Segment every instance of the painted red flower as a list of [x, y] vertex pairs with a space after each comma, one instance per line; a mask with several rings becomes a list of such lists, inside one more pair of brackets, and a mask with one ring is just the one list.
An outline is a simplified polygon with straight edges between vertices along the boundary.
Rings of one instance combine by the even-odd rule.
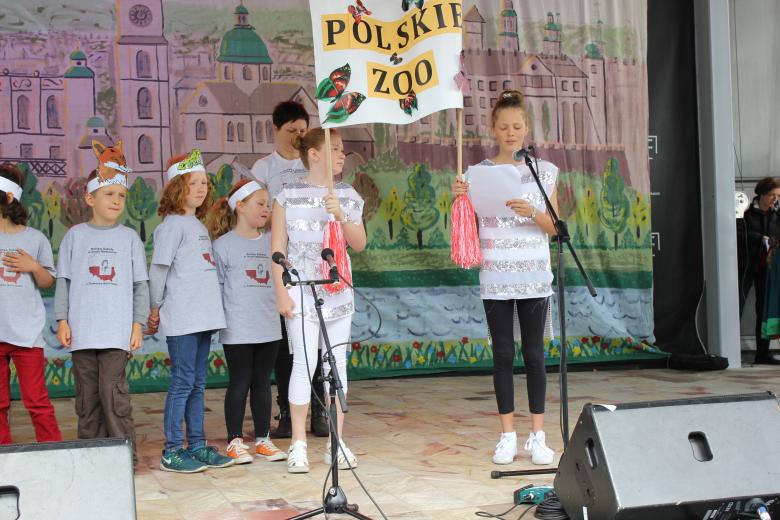
[[372, 345], [370, 348], [370, 350], [372, 353], [376, 353], [378, 350], [378, 349], [377, 345]]
[[392, 358], [393, 362], [397, 362], [396, 363], [401, 361], [401, 356], [398, 354], [394, 354]]
[[581, 340], [582, 343], [585, 344], [589, 343], [590, 339], [587, 337], [582, 337]]
[[600, 343], [602, 339], [602, 338], [598, 336], [594, 336], [593, 338], [593, 342], [596, 343]]
[[444, 358], [445, 354], [445, 352], [443, 351], [438, 351], [437, 353], [437, 357], [442, 358]]
[[151, 369], [154, 365], [154, 363], [153, 359], [148, 359], [145, 364], [147, 368]]
[[629, 335], [626, 339], [626, 340], [629, 344], [633, 344], [634, 343], [634, 339], [630, 336]]
[[216, 368], [220, 367], [224, 365], [224, 361], [220, 358], [216, 358], [213, 363]]
[[415, 341], [412, 345], [414, 349], [418, 349], [418, 351], [421, 347], [421, 346], [420, 342]]
[[171, 364], [172, 363], [170, 358], [165, 358], [164, 361], [165, 366], [170, 366]]
[[352, 350], [360, 350], [361, 346], [362, 345], [358, 342], [353, 342], [351, 346], [352, 348]]
[[64, 361], [61, 359], [58, 358], [54, 360], [54, 364], [59, 368], [61, 368], [63, 365], [64, 367]]
[[461, 343], [465, 345], [466, 344], [469, 342], [469, 338], [464, 336], [464, 337], [461, 338]]

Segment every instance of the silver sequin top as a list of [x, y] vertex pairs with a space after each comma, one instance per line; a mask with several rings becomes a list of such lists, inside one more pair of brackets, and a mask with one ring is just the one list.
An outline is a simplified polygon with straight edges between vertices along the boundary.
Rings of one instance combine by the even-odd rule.
[[[303, 279], [323, 279], [321, 252], [323, 248], [324, 234], [331, 216], [326, 212], [324, 199], [327, 194], [327, 188], [299, 181], [284, 187], [275, 199], [285, 210], [286, 225], [288, 234], [287, 257]], [[326, 291], [319, 285], [316, 293], [324, 300], [323, 313], [326, 321], [337, 319], [354, 313], [354, 299], [352, 290], [348, 288], [335, 294]], [[350, 184], [338, 183], [334, 187], [334, 193], [339, 199], [347, 221], [362, 224], [363, 200]], [[304, 293], [303, 312], [307, 320], [316, 321], [317, 317], [310, 289], [306, 286]], [[301, 304], [301, 293], [298, 287], [289, 288], [289, 293], [296, 305], [296, 313], [300, 314]]]
[[[518, 216], [511, 217], [480, 214], [478, 218], [482, 262], [480, 272], [480, 291], [482, 299], [504, 300], [546, 297], [552, 295], [551, 284], [553, 278], [550, 262], [549, 237], [532, 219]], [[518, 164], [517, 168], [521, 171], [522, 193], [521, 197], [534, 205], [539, 213], [546, 213], [542, 196], [527, 166]], [[548, 161], [539, 161], [538, 167], [541, 181], [548, 196], [553, 193], [559, 169]], [[479, 164], [486, 167], [495, 164], [486, 159]], [[470, 173], [466, 171], [467, 181]]]

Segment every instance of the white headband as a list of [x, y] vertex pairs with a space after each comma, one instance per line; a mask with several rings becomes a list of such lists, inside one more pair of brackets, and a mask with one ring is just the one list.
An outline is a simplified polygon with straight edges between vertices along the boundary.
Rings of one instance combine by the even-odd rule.
[[168, 181], [170, 181], [177, 176], [192, 172], [200, 172], [207, 173], [203, 163], [200, 150], [196, 148], [192, 150], [188, 157], [179, 162], [174, 164], [168, 169], [166, 173]]
[[110, 168], [122, 173], [127, 174], [132, 173], [132, 169], [131, 169], [125, 165], [121, 165], [112, 161], [108, 161], [104, 163], [103, 162], [103, 166]]
[[102, 187], [110, 185], [119, 185], [127, 188], [127, 182], [126, 177], [122, 174], [118, 174], [112, 178], [104, 181], [100, 180], [99, 176], [92, 179], [88, 182], [86, 187], [87, 193], [92, 193]]
[[231, 210], [235, 210], [238, 202], [246, 198], [256, 191], [264, 189], [257, 181], [251, 181], [245, 184], [229, 197], [228, 204]]
[[20, 201], [23, 191], [22, 187], [17, 184], [11, 180], [4, 177], [0, 177], [0, 190], [12, 194], [17, 201]]

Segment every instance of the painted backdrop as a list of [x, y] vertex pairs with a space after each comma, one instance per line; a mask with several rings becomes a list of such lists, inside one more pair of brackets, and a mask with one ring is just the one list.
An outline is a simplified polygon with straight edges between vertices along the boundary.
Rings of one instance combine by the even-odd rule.
[[[248, 167], [274, 149], [270, 115], [276, 102], [293, 99], [316, 111], [310, 19], [306, 0], [248, 0], [240, 5], [222, 0], [140, 0], [51, 2], [0, 0], [0, 160], [20, 163], [28, 173], [23, 200], [32, 215], [31, 224], [51, 238], [55, 254], [67, 228], [90, 218], [82, 197], [86, 174], [96, 166], [90, 142], [123, 140], [133, 175], [124, 223], [138, 231], [150, 255], [164, 162], [171, 154], [200, 147], [216, 193], [222, 195], [237, 178], [238, 162]], [[569, 348], [572, 362], [653, 357], [652, 264], [647, 146], [646, 1], [465, 0], [460, 15], [464, 38], [464, 68], [471, 90], [464, 100], [464, 162], [474, 163], [491, 154], [490, 111], [502, 89], [522, 91], [532, 125], [530, 139], [540, 155], [561, 167], [557, 198], [582, 259], [600, 293], [590, 299], [569, 258], [566, 289]], [[342, 129], [348, 156], [344, 176], [364, 196], [368, 249], [352, 257], [356, 286], [381, 310], [383, 323], [377, 338], [351, 344], [349, 365], [353, 378], [491, 366], [491, 355], [475, 272], [457, 269], [449, 262], [450, 187], [455, 171], [455, 110], [435, 114], [403, 127], [377, 124]], [[127, 374], [135, 390], [165, 389], [169, 362], [163, 336], [148, 337]], [[54, 396], [72, 392], [69, 353], [56, 343], [49, 293], [46, 379]], [[378, 326], [378, 315], [358, 296], [353, 338], [362, 339]], [[213, 345], [209, 383], [225, 382], [226, 369], [219, 345]], [[556, 363], [562, 345], [553, 337], [545, 346], [550, 363]]]

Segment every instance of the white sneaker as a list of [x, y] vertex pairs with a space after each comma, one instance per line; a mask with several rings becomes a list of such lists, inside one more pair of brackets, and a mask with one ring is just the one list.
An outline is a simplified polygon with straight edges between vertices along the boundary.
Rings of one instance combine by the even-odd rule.
[[[338, 468], [341, 470], [347, 470], [357, 467], [358, 463], [356, 456], [347, 447], [344, 442], [340, 440], [339, 442], [340, 446], [337, 457], [338, 463]], [[330, 440], [326, 445], [324, 457], [324, 463], [330, 467], [332, 461], [331, 454], [331, 444]]]
[[248, 450], [248, 446], [243, 443], [243, 439], [239, 438], [234, 438], [229, 444], [226, 450], [227, 456], [233, 459], [235, 464], [244, 464], [251, 463], [253, 459]]
[[289, 473], [309, 473], [309, 464], [307, 454], [307, 442], [298, 440], [292, 443], [288, 451], [287, 464]]
[[525, 451], [531, 455], [532, 463], [538, 465], [547, 465], [552, 464], [554, 460], [555, 452], [545, 444], [545, 435], [544, 431], [539, 431], [535, 433], [531, 431], [524, 447]]
[[499, 441], [496, 446], [492, 461], [495, 464], [503, 465], [512, 463], [517, 454], [517, 437], [516, 432], [506, 432], [501, 434]]

